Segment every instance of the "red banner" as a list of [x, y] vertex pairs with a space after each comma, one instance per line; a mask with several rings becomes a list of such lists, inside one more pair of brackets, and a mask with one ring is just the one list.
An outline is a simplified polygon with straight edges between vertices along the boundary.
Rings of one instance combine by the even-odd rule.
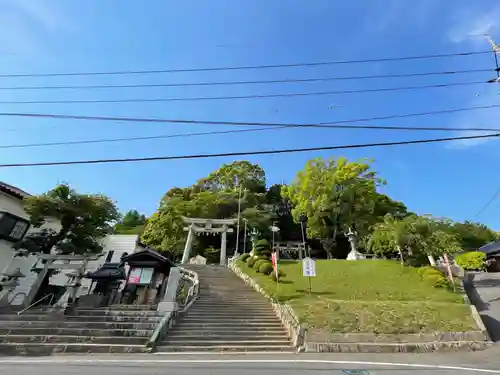
[[272, 264], [275, 272], [278, 277], [278, 269], [277, 258], [277, 254], [278, 253], [274, 252], [272, 254]]

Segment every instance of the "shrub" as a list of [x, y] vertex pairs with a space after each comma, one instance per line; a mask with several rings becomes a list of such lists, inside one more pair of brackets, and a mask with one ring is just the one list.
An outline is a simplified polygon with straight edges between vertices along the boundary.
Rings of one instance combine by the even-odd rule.
[[437, 275], [438, 274], [427, 274], [423, 277], [424, 281], [428, 282], [432, 285], [437, 288], [446, 288], [450, 286], [450, 282], [449, 281], [446, 277], [441, 274]]
[[[279, 270], [278, 271], [278, 280], [283, 278], [287, 276], [286, 275], [283, 271]], [[270, 275], [273, 281], [277, 281], [276, 273], [277, 272], [272, 272]], [[274, 269], [272, 270], [274, 271]]]
[[265, 263], [268, 262], [267, 260], [263, 259], [259, 259], [254, 263], [254, 267], [257, 272], [260, 272], [260, 266]]
[[265, 275], [270, 275], [274, 270], [272, 265], [273, 264], [269, 262], [265, 262], [261, 264], [259, 268], [259, 272]]
[[250, 257], [249, 257], [246, 262], [247, 266], [251, 268], [253, 268], [254, 265], [256, 261], [254, 258]]
[[473, 252], [468, 252], [460, 254], [455, 257], [456, 263], [465, 270], [486, 270], [486, 255], [481, 252], [475, 251]]
[[436, 268], [429, 266], [425, 266], [427, 267], [422, 267], [417, 270], [417, 273], [423, 278], [428, 275], [438, 275], [442, 276], [442, 273], [438, 270]]
[[239, 260], [244, 261], [242, 262], [246, 262], [246, 261], [250, 256], [250, 254], [246, 253], [242, 254], [241, 254], [239, 258]]
[[256, 242], [253, 250], [255, 255], [260, 256], [270, 256], [271, 252], [271, 247], [269, 243], [270, 242], [265, 239], [261, 239]]

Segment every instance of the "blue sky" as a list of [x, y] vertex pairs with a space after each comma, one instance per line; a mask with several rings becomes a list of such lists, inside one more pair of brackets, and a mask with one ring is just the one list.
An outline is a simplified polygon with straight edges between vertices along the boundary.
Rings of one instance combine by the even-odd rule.
[[[485, 39], [477, 36], [487, 32], [500, 40], [500, 6], [494, 1], [475, 2], [456, 0], [453, 5], [433, 0], [353, 0], [349, 1], [315, 0], [256, 0], [110, 1], [0, 0], [0, 73], [28, 73], [192, 68], [342, 60], [449, 53], [488, 49]], [[472, 219], [500, 185], [496, 170], [500, 160], [497, 141], [485, 141], [325, 152], [259, 156], [247, 158], [265, 168], [269, 184], [290, 181], [308, 159], [318, 156], [370, 157], [375, 159], [374, 167], [389, 183], [382, 189], [393, 198], [404, 201], [411, 210], [459, 220]], [[0, 112], [29, 112], [107, 116], [138, 116], [204, 120], [308, 123], [446, 109], [499, 103], [500, 86], [476, 86], [366, 94], [244, 100], [110, 104], [2, 104]], [[422, 133], [319, 129], [292, 129], [265, 132], [64, 147], [0, 149], [0, 161], [4, 163], [173, 155], [320, 146], [447, 136], [451, 133], [432, 132]], [[35, 194], [48, 190], [59, 182], [67, 182], [83, 192], [101, 192], [113, 198], [122, 210], [134, 208], [151, 215], [162, 196], [171, 186], [187, 186], [232, 158], [78, 166], [0, 169], [0, 179]], [[124, 76], [2, 78], [0, 86], [93, 84], [163, 83], [324, 77], [490, 68], [493, 63], [491, 54], [474, 57], [281, 69]], [[487, 72], [457, 76], [234, 86], [80, 90], [0, 91], [0, 101], [218, 96], [344, 90], [482, 80], [492, 78]], [[9, 118], [0, 118], [0, 145], [26, 143], [185, 133], [228, 129], [224, 126], [95, 122]], [[497, 109], [456, 114], [383, 121], [384, 125], [422, 126], [495, 127], [500, 114]], [[500, 230], [500, 201], [494, 203], [478, 219]]]

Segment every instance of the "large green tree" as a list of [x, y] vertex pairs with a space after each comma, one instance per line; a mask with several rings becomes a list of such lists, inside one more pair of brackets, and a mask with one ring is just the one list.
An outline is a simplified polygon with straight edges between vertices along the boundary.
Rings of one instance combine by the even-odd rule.
[[[28, 214], [32, 225], [40, 230], [31, 233], [15, 246], [19, 249], [25, 249], [32, 253], [42, 253], [47, 254], [54, 250], [59, 253], [68, 254], [84, 254], [88, 253], [97, 254], [103, 250], [99, 240], [111, 231], [113, 223], [118, 220], [120, 216], [114, 203], [108, 197], [101, 195], [91, 195], [78, 193], [65, 183], [41, 195], [29, 197], [23, 200], [25, 210]], [[50, 224], [43, 228], [44, 224]]]
[[118, 223], [114, 226], [114, 233], [119, 234], [141, 234], [144, 230], [145, 225], [147, 220], [145, 215], [140, 213], [136, 210], [129, 210]]
[[416, 232], [415, 219], [414, 217], [407, 217], [399, 220], [390, 214], [387, 214], [382, 222], [375, 224], [373, 231], [368, 237], [367, 246], [369, 250], [378, 255], [386, 255], [392, 252], [397, 252], [402, 263], [404, 262], [404, 257], [403, 252], [408, 251], [412, 254], [412, 246], [414, 246], [417, 241], [418, 236]]
[[282, 192], [283, 197], [289, 200], [293, 206], [292, 213], [295, 221], [299, 222], [302, 216], [307, 217], [307, 231], [309, 236], [320, 239], [328, 258], [332, 258], [337, 241], [337, 237], [351, 228], [361, 234], [369, 228], [377, 198], [376, 187], [382, 182], [370, 168], [370, 164], [366, 160], [352, 162], [344, 158], [340, 157], [326, 160], [320, 158], [309, 161], [303, 170], [299, 171], [294, 181], [291, 185], [283, 187]]
[[[184, 188], [175, 187], [169, 190], [164, 196], [156, 213], [149, 219], [142, 237], [143, 242], [162, 251], [172, 253], [173, 257], [178, 257], [182, 251], [186, 235], [183, 228], [182, 216], [217, 219], [236, 218], [238, 210], [238, 201], [240, 201], [242, 217], [247, 219], [250, 225], [261, 227], [268, 225], [271, 207], [266, 204], [265, 174], [260, 166], [244, 161], [238, 161], [223, 166], [201, 179], [192, 186]], [[202, 251], [209, 247], [220, 248], [220, 238], [216, 236], [198, 236], [194, 244], [196, 251]], [[234, 235], [228, 238], [229, 244], [235, 240]], [[243, 231], [243, 222], [239, 227]]]

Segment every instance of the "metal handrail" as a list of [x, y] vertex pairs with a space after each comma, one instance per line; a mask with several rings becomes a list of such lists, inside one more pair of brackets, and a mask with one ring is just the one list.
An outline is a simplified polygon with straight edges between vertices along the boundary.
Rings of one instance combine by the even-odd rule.
[[24, 309], [18, 312], [17, 315], [19, 315], [28, 310], [32, 307], [36, 305], [50, 296], [51, 298], [49, 302], [49, 307], [54, 297], [54, 293], [49, 293], [51, 294], [48, 294], [38, 300], [34, 302]]
[[24, 292], [19, 292], [17, 293], [10, 299], [9, 304], [12, 305], [12, 303], [16, 298], [18, 295], [22, 295], [26, 296], [26, 293]]

